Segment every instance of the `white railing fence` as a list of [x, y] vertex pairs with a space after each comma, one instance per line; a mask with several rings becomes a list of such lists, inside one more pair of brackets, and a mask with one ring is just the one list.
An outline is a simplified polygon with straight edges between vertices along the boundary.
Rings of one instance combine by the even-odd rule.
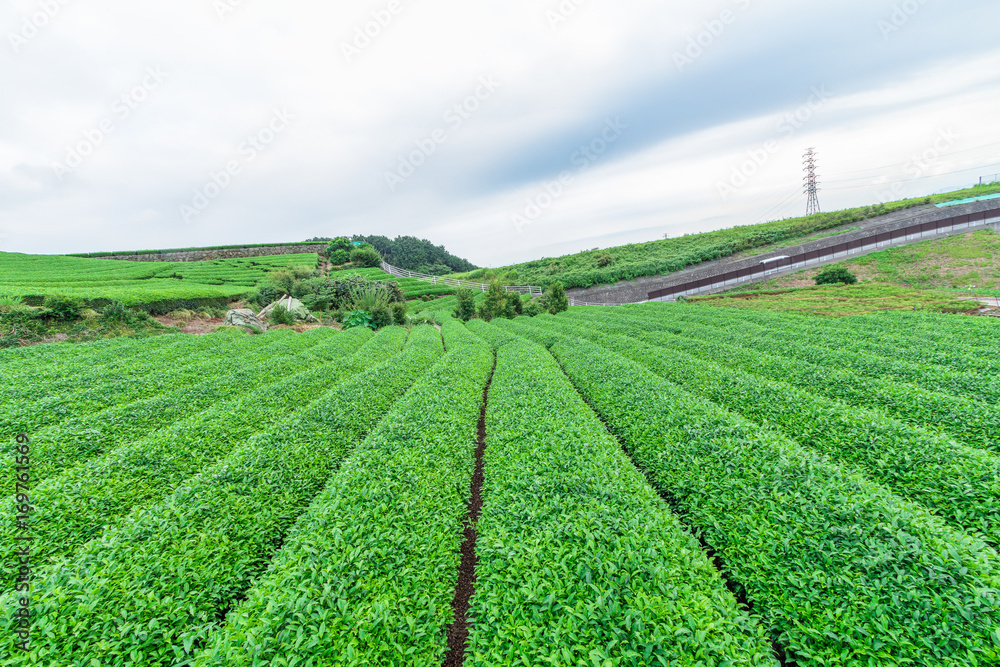
[[[489, 290], [489, 285], [481, 283], [422, 273], [401, 269], [382, 261], [381, 267], [383, 271], [397, 277], [405, 277], [431, 283], [459, 287], [464, 287], [485, 292]], [[543, 288], [536, 286], [508, 286], [504, 288], [508, 292], [517, 292], [524, 295], [540, 295], [544, 292]]]

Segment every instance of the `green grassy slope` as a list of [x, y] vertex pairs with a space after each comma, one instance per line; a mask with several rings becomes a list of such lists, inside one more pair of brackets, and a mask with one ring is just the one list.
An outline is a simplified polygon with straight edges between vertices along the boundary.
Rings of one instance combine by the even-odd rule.
[[[974, 286], [973, 293], [1000, 294], [1000, 237], [991, 228], [973, 232], [880, 251], [840, 263], [857, 276], [864, 283], [881, 283], [923, 289], [968, 290], [969, 286]], [[813, 285], [815, 274], [826, 267], [807, 269], [748, 287], [752, 291], [793, 288]]]
[[56, 293], [80, 297], [89, 302], [116, 300], [131, 306], [187, 301], [232, 299], [248, 292], [273, 269], [291, 265], [315, 266], [319, 260], [317, 254], [304, 254], [189, 262], [135, 262], [59, 256], [0, 253], [0, 296], [21, 297], [30, 302], [39, 302], [45, 295]]
[[940, 195], [765, 223], [611, 248], [587, 251], [555, 258], [545, 258], [494, 270], [480, 270], [459, 276], [474, 280], [505, 274], [510, 282], [523, 285], [547, 285], [559, 279], [567, 287], [587, 287], [643, 277], [667, 274], [697, 264], [745, 252], [753, 254], [823, 236], [822, 232], [897, 210], [929, 203], [939, 203], [968, 197], [1000, 192], [1000, 183]]

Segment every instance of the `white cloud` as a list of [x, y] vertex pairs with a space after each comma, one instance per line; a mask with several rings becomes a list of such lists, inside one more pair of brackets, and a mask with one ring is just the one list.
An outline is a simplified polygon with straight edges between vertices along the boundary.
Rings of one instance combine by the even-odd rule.
[[[423, 235], [481, 264], [494, 264], [584, 248], [749, 222], [800, 182], [799, 155], [806, 145], [819, 147], [823, 175], [903, 163], [943, 126], [957, 127], [962, 139], [922, 176], [988, 162], [988, 155], [966, 150], [998, 140], [988, 122], [997, 112], [996, 55], [963, 56], [966, 37], [944, 33], [955, 54], [936, 42], [895, 81], [842, 92], [774, 154], [751, 182], [724, 203], [715, 186], [751, 150], [773, 135], [778, 112], [789, 99], [805, 102], [810, 84], [820, 84], [834, 57], [817, 56], [815, 75], [796, 61], [775, 61], [773, 72], [741, 71], [743, 60], [765, 42], [796, 48], [801, 4], [785, 0], [721, 1], [698, 5], [629, 0], [615, 3], [581, 0], [553, 29], [549, 13], [567, 5], [556, 0], [471, 3], [452, 0], [369, 0], [359, 3], [227, 1], [236, 8], [220, 19], [213, 0], [180, 0], [168, 4], [119, 0], [64, 0], [59, 11], [14, 53], [9, 40], [39, 8], [37, 0], [16, 0], [0, 11], [0, 88], [8, 92], [0, 116], [0, 250], [59, 252], [287, 240], [342, 233]], [[626, 114], [648, 90], [683, 85], [684, 97], [654, 102], [698, 120], [700, 94], [715, 100], [720, 76], [762, 76], [753, 94], [765, 112], [725, 108], [719, 120], [676, 131], [656, 123], [656, 107], [635, 120]], [[518, 233], [509, 218], [563, 169], [574, 170], [570, 154], [618, 110], [632, 123], [620, 143], [579, 174], [535, 222]], [[239, 172], [204, 212], [185, 225], [178, 210], [221, 169], [241, 155], [241, 144], [264, 127], [277, 107], [288, 107], [296, 119]], [[882, 49], [876, 19], [891, 12], [892, 2], [817, 3]], [[679, 73], [671, 55], [726, 9], [743, 12], [691, 67]], [[385, 173], [436, 129], [447, 128], [447, 139], [395, 193], [386, 186]], [[115, 127], [61, 182], [51, 167], [110, 117]], [[455, 127], [446, 121], [448, 111], [474, 93], [481, 77], [493, 77], [503, 84]], [[150, 66], [170, 75], [122, 118], [115, 114], [115, 103], [141, 83]], [[820, 193], [825, 209], [870, 201], [876, 190], [832, 190]], [[893, 49], [930, 22], [917, 14], [894, 38]], [[920, 191], [944, 186], [951, 176], [921, 179]], [[870, 77], [870, 71], [846, 68], [842, 80]], [[358, 29], [371, 32], [370, 43], [356, 42]], [[347, 60], [344, 43], [360, 50]]]

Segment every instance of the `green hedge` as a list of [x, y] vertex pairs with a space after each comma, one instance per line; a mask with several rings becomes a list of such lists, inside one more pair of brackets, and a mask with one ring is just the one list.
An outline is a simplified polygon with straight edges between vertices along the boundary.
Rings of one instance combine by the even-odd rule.
[[[32, 481], [35, 485], [62, 470], [185, 418], [220, 401], [230, 399], [248, 390], [247, 386], [232, 381], [228, 374], [219, 372], [219, 368], [239, 357], [243, 372], [261, 377], [266, 383], [273, 360], [273, 345], [281, 341], [282, 337], [258, 336], [225, 337], [201, 336], [202, 348], [189, 350], [194, 362], [175, 378], [173, 368], [165, 369], [168, 385], [149, 398], [121, 397], [118, 393], [107, 392], [112, 398], [109, 406], [97, 412], [80, 413], [44, 428], [33, 428], [24, 432], [31, 433], [33, 454]], [[0, 459], [0, 497], [14, 492], [14, 456]], [[80, 402], [78, 393], [66, 399], [75, 407], [82, 405], [95, 406], [95, 401]]]
[[[846, 472], [783, 437], [767, 431], [703, 399], [695, 398], [637, 364], [581, 339], [557, 342], [552, 350], [575, 385], [628, 448], [635, 461], [714, 550], [778, 642], [799, 667], [842, 665], [880, 667], [899, 665], [980, 666], [1000, 661], [998, 577], [995, 551], [943, 523], [940, 519], [857, 475]], [[530, 334], [538, 328], [507, 321], [498, 324]]]
[[[797, 347], [783, 340], [779, 345], [781, 352], [792, 357], [760, 353], [770, 345], [766, 336], [750, 334], [734, 320], [732, 327], [724, 328], [696, 323], [696, 318], [712, 314], [687, 312], [683, 307], [674, 311], [664, 311], [654, 316], [637, 316], [633, 321], [647, 330], [640, 337], [656, 336], [666, 327], [676, 327], [681, 335], [671, 342], [674, 347], [767, 377], [788, 383], [808, 391], [844, 401], [849, 404], [881, 409], [900, 419], [953, 437], [962, 443], [1000, 452], [1000, 423], [996, 419], [994, 406], [989, 402], [929, 390], [890, 378], [870, 377], [832, 367], [809, 363], [795, 357]], [[684, 320], [676, 318], [683, 313]]]
[[[234, 446], [253, 434], [267, 429], [273, 421], [289, 415], [322, 392], [329, 375], [319, 362], [297, 357], [320, 342], [318, 336], [293, 335], [284, 344], [271, 348], [275, 358], [266, 379], [247, 373], [232, 372], [231, 382], [243, 384], [248, 391], [138, 440], [131, 441], [79, 466], [68, 469], [33, 488], [31, 497], [37, 508], [30, 516], [30, 529], [46, 539], [37, 541], [35, 566], [42, 569], [51, 559], [67, 555], [134, 508], [147, 506], [183, 481], [226, 455]], [[17, 532], [12, 514], [0, 514], [0, 550], [4, 571], [4, 590], [10, 584]]]
[[263, 248], [293, 246], [304, 246], [327, 245], [321, 242], [290, 242], [288, 243], [244, 244], [217, 246], [194, 247], [188, 248], [155, 249], [131, 251], [112, 251], [68, 254], [64, 256], [90, 258], [108, 256], [131, 256], [147, 254], [160, 254], [184, 252], [241, 249], [246, 248]]
[[186, 661], [218, 629], [225, 614], [264, 571], [286, 533], [347, 454], [442, 353], [439, 334], [431, 326], [416, 330], [405, 350], [399, 354], [407, 333], [399, 328], [387, 329], [368, 342], [351, 360], [369, 369], [329, 390], [310, 407], [248, 439], [224, 459], [187, 482], [169, 497], [86, 546], [69, 564], [46, 573], [36, 587], [38, 627], [62, 628], [28, 658], [33, 665], [85, 656], [114, 665], [130, 661], [146, 666], [173, 665]]
[[480, 667], [501, 667], [545, 665], [777, 665], [763, 629], [747, 617], [697, 542], [681, 525], [564, 376], [546, 349], [522, 339], [504, 340], [502, 331], [477, 319], [468, 328], [499, 346], [486, 417], [487, 442], [482, 516], [478, 524], [476, 588], [470, 615], [474, 620], [465, 665]]
[[1000, 456], [965, 446], [939, 434], [890, 418], [880, 411], [851, 406], [742, 371], [733, 371], [719, 364], [670, 348], [675, 335], [663, 333], [655, 346], [614, 332], [630, 333], [627, 317], [614, 326], [585, 318], [576, 325], [541, 324], [575, 336], [585, 337], [636, 361], [666, 379], [760, 424], [764, 428], [778, 428], [792, 439], [848, 466], [856, 467], [869, 478], [922, 505], [960, 527], [980, 533], [995, 549], [1000, 545]]
[[452, 601], [459, 560], [459, 550], [473, 468], [476, 428], [493, 357], [488, 347], [459, 325], [447, 322], [442, 331], [449, 351], [406, 396], [355, 451], [298, 522], [265, 577], [249, 592], [248, 598], [227, 616], [228, 623], [192, 664], [199, 666], [216, 665], [440, 665], [445, 653], [445, 631], [452, 619]]

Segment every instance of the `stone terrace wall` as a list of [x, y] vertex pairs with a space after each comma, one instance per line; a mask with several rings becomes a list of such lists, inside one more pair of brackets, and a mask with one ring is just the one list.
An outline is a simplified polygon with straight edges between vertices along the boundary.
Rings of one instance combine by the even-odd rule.
[[180, 262], [253, 257], [277, 255], [312, 253], [318, 253], [325, 250], [329, 244], [323, 243], [318, 244], [260, 247], [252, 247], [211, 250], [197, 250], [181, 252], [154, 253], [134, 255], [115, 255], [98, 257], [94, 259], [104, 259], [134, 261], [145, 261]]

